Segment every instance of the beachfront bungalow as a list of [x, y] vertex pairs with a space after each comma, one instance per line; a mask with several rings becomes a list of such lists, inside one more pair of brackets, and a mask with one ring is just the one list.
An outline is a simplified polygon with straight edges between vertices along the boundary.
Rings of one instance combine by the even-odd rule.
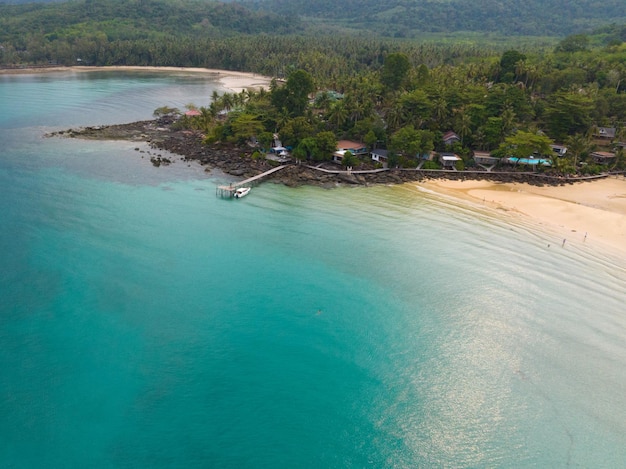
[[375, 162], [380, 163], [384, 166], [382, 167], [387, 167], [388, 157], [388, 150], [384, 149], [374, 149], [370, 151], [370, 153], [371, 159]]
[[614, 127], [597, 127], [593, 133], [593, 139], [594, 143], [600, 146], [607, 146], [614, 140], [618, 130]]
[[596, 131], [594, 132], [593, 136], [598, 139], [604, 141], [612, 141], [616, 136], [616, 128], [610, 127], [598, 127]]
[[439, 156], [439, 160], [442, 165], [444, 169], [451, 169], [456, 170], [456, 163], [463, 159], [457, 155], [453, 153], [441, 153]]
[[337, 150], [333, 154], [332, 162], [341, 163], [343, 157], [347, 151], [350, 151], [352, 155], [359, 157], [369, 154], [368, 153], [367, 147], [364, 143], [346, 140], [341, 140], [337, 142]]
[[185, 116], [190, 117], [196, 117], [201, 115], [201, 113], [199, 110], [195, 109], [191, 109], [185, 112]]
[[550, 146], [555, 155], [559, 157], [563, 157], [566, 153], [567, 151], [567, 147], [562, 145], [551, 144]]
[[491, 153], [486, 151], [473, 151], [473, 158], [476, 164], [480, 167], [488, 171], [489, 172], [499, 163], [500, 159], [491, 155]]
[[362, 156], [367, 154], [368, 152], [367, 146], [364, 143], [346, 140], [341, 140], [337, 142], [337, 150], [350, 151], [353, 155], [358, 156]]
[[445, 146], [446, 145], [452, 145], [457, 142], [461, 140], [459, 136], [454, 132], [452, 131], [448, 131], [443, 135], [442, 140]]
[[598, 164], [608, 164], [612, 162], [616, 157], [616, 153], [601, 151], [591, 152], [590, 156], [593, 161]]

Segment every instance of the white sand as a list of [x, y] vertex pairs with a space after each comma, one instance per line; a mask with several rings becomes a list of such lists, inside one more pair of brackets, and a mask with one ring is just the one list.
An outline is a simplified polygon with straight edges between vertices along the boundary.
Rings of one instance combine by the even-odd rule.
[[109, 66], [105, 67], [95, 66], [77, 66], [73, 67], [50, 67], [40, 68], [6, 69], [0, 70], [0, 74], [48, 73], [72, 70], [70, 71], [84, 72], [108, 70], [136, 70], [172, 72], [199, 73], [214, 75], [225, 88], [237, 93], [243, 90], [249, 89], [253, 89], [257, 90], [261, 88], [268, 89], [272, 78], [251, 73], [202, 68], [174, 67], [156, 67], [134, 66]]
[[496, 183], [485, 181], [458, 181], [436, 180], [419, 183], [424, 188], [461, 199], [478, 203], [501, 214], [530, 222], [539, 228], [552, 234], [558, 235], [558, 239], [566, 239], [568, 243], [584, 243], [612, 251], [626, 258], [626, 179], [622, 177], [612, 177], [606, 179], [577, 183], [572, 185], [537, 187], [532, 185], [519, 183]]

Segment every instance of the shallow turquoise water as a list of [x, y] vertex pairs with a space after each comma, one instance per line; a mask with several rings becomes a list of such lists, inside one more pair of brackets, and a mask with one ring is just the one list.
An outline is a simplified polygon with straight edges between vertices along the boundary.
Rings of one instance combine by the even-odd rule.
[[213, 85], [197, 78], [142, 73], [0, 77], [0, 239], [2, 268], [0, 289], [0, 461], [6, 467], [621, 467], [626, 459], [626, 327], [623, 261], [580, 243], [557, 249], [559, 241], [521, 226], [509, 225], [479, 209], [472, 211], [436, 195], [395, 187], [324, 190], [263, 184], [239, 201], [215, 198], [215, 186], [226, 179], [178, 161], [168, 168], [155, 168], [128, 142], [92, 142], [41, 138], [47, 130], [148, 118], [161, 105], [207, 104]]

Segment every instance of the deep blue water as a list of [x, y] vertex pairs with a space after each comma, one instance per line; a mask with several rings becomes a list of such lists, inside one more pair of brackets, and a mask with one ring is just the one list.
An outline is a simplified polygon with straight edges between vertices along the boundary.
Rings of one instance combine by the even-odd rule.
[[14, 468], [51, 467], [623, 467], [626, 460], [626, 332], [624, 260], [582, 244], [547, 250], [551, 237], [521, 225], [510, 225], [479, 208], [471, 209], [440, 196], [400, 187], [293, 189], [265, 183], [241, 201], [216, 198], [215, 186], [227, 178], [179, 161], [168, 167], [154, 168], [147, 158], [148, 147], [127, 142], [95, 142], [43, 137], [47, 130], [147, 119], [158, 106], [206, 105], [216, 84], [194, 76], [146, 73], [64, 73], [43, 75], [0, 76], [0, 266], [0, 465]]

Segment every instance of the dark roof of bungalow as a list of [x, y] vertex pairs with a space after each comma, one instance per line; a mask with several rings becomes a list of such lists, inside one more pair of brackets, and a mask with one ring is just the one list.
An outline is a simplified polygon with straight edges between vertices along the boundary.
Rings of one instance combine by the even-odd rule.
[[615, 158], [615, 153], [608, 152], [602, 151], [595, 151], [597, 152], [592, 152], [591, 155], [593, 158], [602, 159], [606, 159]]
[[616, 128], [610, 127], [598, 127], [596, 132], [594, 134], [595, 136], [602, 137], [611, 138], [615, 138], [616, 134]]
[[448, 131], [443, 135], [442, 140], [445, 141], [453, 139], [460, 139], [460, 137], [453, 131]]
[[388, 155], [388, 150], [384, 149], [373, 149], [372, 151], [371, 149], [371, 154], [380, 155], [378, 156], [387, 157]]

